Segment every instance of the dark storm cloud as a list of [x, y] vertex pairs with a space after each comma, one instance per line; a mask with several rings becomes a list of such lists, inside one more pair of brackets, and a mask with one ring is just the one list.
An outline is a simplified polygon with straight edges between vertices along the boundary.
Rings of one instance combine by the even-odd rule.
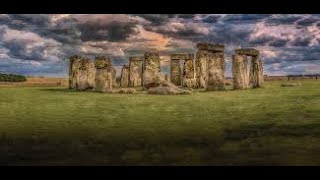
[[187, 19], [192, 19], [196, 16], [193, 14], [178, 14], [177, 16], [178, 18]]
[[275, 47], [285, 47], [287, 45], [288, 41], [284, 39], [279, 39], [275, 40], [269, 43], [271, 44], [268, 45]]
[[224, 22], [231, 23], [255, 23], [263, 20], [271, 16], [272, 15], [262, 14], [239, 14], [235, 15], [227, 15], [222, 19]]
[[136, 33], [135, 29], [136, 25], [132, 23], [126, 23], [112, 22], [108, 24], [91, 23], [89, 22], [90, 23], [86, 23], [78, 25], [78, 27], [82, 34], [81, 35], [81, 40], [84, 41], [98, 41], [105, 40], [113, 42], [115, 41], [117, 42], [126, 40], [130, 35]]
[[304, 19], [297, 22], [297, 25], [304, 26], [309, 26], [314, 24], [318, 22], [320, 22], [320, 18], [310, 17], [305, 19]]
[[204, 36], [197, 41], [211, 41], [217, 43], [235, 45], [244, 45], [248, 44], [249, 39], [248, 39], [250, 35], [252, 32], [253, 31], [248, 28], [238, 27], [234, 25], [222, 24], [224, 25], [217, 25], [208, 36]]
[[154, 25], [159, 25], [163, 23], [168, 21], [171, 18], [177, 17], [177, 15], [175, 14], [130, 14], [133, 16], [138, 16], [143, 18], [147, 20], [148, 21], [149, 21]]
[[295, 46], [309, 46], [310, 43], [312, 39], [310, 37], [304, 38], [299, 37], [293, 41], [292, 45]]
[[203, 19], [202, 18], [202, 22], [207, 23], [214, 23], [218, 22], [218, 20], [222, 17], [219, 15], [211, 15], [209, 16], [208, 16]]
[[293, 24], [299, 20], [300, 20], [304, 17], [297, 15], [283, 15], [279, 16], [271, 17], [267, 19], [266, 18], [266, 23], [269, 25], [286, 25]]

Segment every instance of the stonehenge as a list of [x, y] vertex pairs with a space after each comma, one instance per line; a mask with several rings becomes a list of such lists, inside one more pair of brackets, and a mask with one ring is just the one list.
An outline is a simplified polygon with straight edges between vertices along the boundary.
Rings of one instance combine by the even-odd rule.
[[[197, 54], [187, 53], [176, 53], [170, 54], [170, 74], [165, 74], [161, 72], [160, 61], [160, 54], [148, 51], [141, 56], [129, 56], [128, 65], [122, 65], [119, 85], [117, 82], [116, 71], [112, 64], [112, 61], [109, 57], [101, 56], [96, 57], [94, 62], [87, 58], [76, 55], [70, 57], [69, 72], [69, 89], [86, 90], [91, 89], [100, 92], [118, 92], [117, 88], [121, 87], [123, 92], [130, 87], [132, 90], [142, 86], [143, 90], [148, 89], [152, 93], [162, 90], [168, 90], [168, 86], [169, 82], [171, 89], [175, 89], [175, 92], [184, 92], [183, 88], [194, 88], [203, 89], [207, 91], [225, 90], [225, 47], [224, 45], [207, 43], [197, 43]], [[263, 86], [264, 79], [263, 70], [263, 65], [260, 57], [260, 53], [257, 49], [251, 48], [243, 48], [235, 50], [231, 58], [232, 62], [233, 89], [240, 89], [259, 88]]]
[[[195, 85], [195, 79], [194, 60], [194, 54], [191, 54], [181, 53], [179, 54], [171, 54], [171, 58], [170, 75], [170, 80], [174, 85], [186, 87], [194, 87]], [[183, 68], [181, 71], [181, 62], [184, 61], [183, 64]]]
[[[237, 49], [236, 48], [235, 53], [232, 57], [232, 71], [234, 82], [234, 89], [240, 89], [257, 88], [262, 87], [263, 82], [264, 80], [263, 71], [263, 67], [262, 62], [259, 56], [259, 51], [255, 49], [251, 48], [244, 48], [242, 49]], [[249, 61], [249, 57], [251, 57], [251, 61]], [[250, 62], [250, 66], [248, 70], [248, 67], [248, 66]]]
[[225, 88], [224, 84], [225, 74], [225, 66], [224, 49], [224, 45], [216, 44], [203, 43], [199, 43], [197, 46], [198, 50], [197, 54], [196, 63], [197, 68], [196, 70], [197, 76], [196, 83], [198, 88], [204, 88], [207, 90], [224, 90]]
[[101, 92], [108, 92], [108, 91], [112, 90], [114, 78], [113, 80], [113, 73], [112, 62], [110, 58], [107, 58], [103, 56], [99, 57], [96, 57], [95, 62], [96, 73], [95, 76], [95, 90]]
[[129, 57], [129, 86], [132, 87], [138, 87], [142, 85], [142, 65], [144, 57], [142, 56], [131, 56], [133, 57]]
[[128, 87], [129, 85], [129, 66], [127, 65], [123, 65], [121, 72], [120, 86], [123, 87]]
[[85, 90], [94, 88], [94, 74], [95, 70], [93, 62], [90, 59], [78, 56], [72, 56], [70, 59], [69, 78], [69, 88], [72, 89]]
[[160, 77], [160, 59], [159, 54], [155, 53], [146, 52], [144, 56], [143, 68], [142, 77], [142, 81], [143, 87], [148, 89], [148, 88], [157, 86], [159, 85]]

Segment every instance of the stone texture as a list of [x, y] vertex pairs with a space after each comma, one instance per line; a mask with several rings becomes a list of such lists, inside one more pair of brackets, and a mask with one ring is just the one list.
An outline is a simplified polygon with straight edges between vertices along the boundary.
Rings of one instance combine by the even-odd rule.
[[78, 77], [76, 85], [76, 89], [78, 90], [82, 90], [93, 89], [95, 84], [94, 79], [95, 75], [95, 71], [94, 64], [90, 59], [86, 58], [82, 58], [80, 62], [79, 68]]
[[147, 92], [148, 94], [152, 94], [167, 95], [185, 94], [192, 94], [192, 91], [182, 89], [169, 82], [163, 82], [158, 85], [160, 86], [149, 88]]
[[99, 57], [96, 57], [95, 64], [96, 71], [95, 82], [95, 90], [101, 92], [107, 92], [111, 90], [113, 85], [113, 81], [112, 70], [113, 72], [112, 62], [110, 59], [103, 56]]
[[116, 70], [113, 66], [112, 71], [113, 85], [113, 87], [118, 87], [117, 79], [116, 74]]
[[170, 74], [170, 81], [174, 84], [178, 86], [182, 85], [181, 84], [181, 74], [180, 59], [171, 59]]
[[69, 89], [76, 89], [77, 87], [78, 76], [79, 72], [80, 64], [82, 57], [80, 56], [75, 55], [70, 57], [69, 72]]
[[171, 59], [178, 60], [193, 59], [194, 59], [194, 54], [180, 53], [174, 53], [176, 54], [171, 54]]
[[128, 87], [129, 85], [129, 66], [125, 65], [122, 67], [121, 73], [121, 77], [120, 86], [123, 87]]
[[159, 85], [160, 75], [160, 59], [159, 54], [155, 53], [150, 53], [146, 52], [144, 56], [143, 69], [143, 78], [142, 82], [145, 89], [146, 88], [155, 87]]
[[133, 57], [129, 57], [129, 86], [132, 87], [138, 87], [142, 85], [142, 66], [143, 58], [145, 57], [139, 56], [135, 56]]
[[188, 87], [192, 88], [196, 87], [196, 78], [195, 74], [194, 59], [185, 59], [183, 71], [182, 78], [182, 84], [184, 87]]
[[225, 47], [224, 45], [219, 44], [203, 43], [198, 43], [197, 46], [198, 50], [202, 50], [214, 52], [223, 52]]
[[236, 49], [235, 52], [236, 54], [250, 56], [259, 56], [260, 52], [259, 54], [259, 51], [253, 48], [244, 48], [240, 49]]
[[225, 62], [224, 53], [222, 52], [216, 52], [212, 54], [211, 58], [208, 59], [207, 64], [208, 72], [208, 76], [206, 90], [225, 90], [225, 82], [224, 84], [225, 76]]
[[234, 89], [247, 89], [249, 86], [249, 81], [247, 77], [247, 57], [244, 55], [234, 54], [232, 57], [232, 65], [233, 83]]
[[199, 88], [206, 88], [208, 75], [207, 70], [207, 63], [208, 59], [210, 59], [212, 55], [212, 53], [208, 51], [204, 50], [198, 50], [196, 57], [196, 87]]
[[261, 59], [260, 60], [259, 56], [256, 56], [252, 58], [251, 66], [250, 71], [250, 83], [251, 83], [253, 88], [258, 88], [263, 86], [264, 78], [263, 71], [263, 67]]

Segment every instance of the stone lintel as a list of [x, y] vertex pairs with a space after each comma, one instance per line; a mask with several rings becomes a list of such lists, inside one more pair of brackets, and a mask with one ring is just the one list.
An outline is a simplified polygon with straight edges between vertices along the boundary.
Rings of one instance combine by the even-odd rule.
[[201, 50], [205, 50], [215, 52], [223, 52], [225, 47], [224, 45], [219, 44], [203, 43], [198, 43], [197, 46], [198, 49]]
[[259, 56], [260, 52], [259, 54], [259, 50], [252, 48], [243, 48], [241, 49], [236, 49], [235, 52], [236, 53], [240, 55], [253, 56]]
[[187, 60], [194, 59], [194, 54], [182, 53], [178, 53], [174, 54], [171, 54], [171, 59], [174, 60]]
[[144, 57], [142, 56], [131, 56], [130, 58], [129, 56], [129, 61], [143, 61]]

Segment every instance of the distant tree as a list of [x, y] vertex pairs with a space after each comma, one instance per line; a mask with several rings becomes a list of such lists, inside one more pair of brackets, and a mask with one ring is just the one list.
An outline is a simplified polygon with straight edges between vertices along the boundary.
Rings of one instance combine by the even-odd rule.
[[11, 74], [6, 74], [0, 73], [0, 82], [23, 82], [27, 80], [25, 76], [21, 75]]

